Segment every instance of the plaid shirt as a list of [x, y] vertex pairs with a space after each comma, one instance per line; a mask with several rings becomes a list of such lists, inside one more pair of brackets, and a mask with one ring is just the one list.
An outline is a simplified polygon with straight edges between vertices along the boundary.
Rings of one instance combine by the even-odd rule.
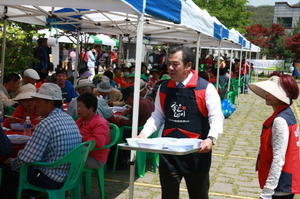
[[[27, 144], [25, 148], [18, 153], [18, 157], [11, 161], [11, 165], [12, 169], [17, 171], [24, 164], [31, 162], [44, 162], [51, 163], [57, 161], [77, 146], [82, 143], [82, 138], [80, 134], [79, 130], [74, 120], [69, 115], [65, 113], [60, 109], [56, 108], [44, 119], [38, 124], [30, 140]], [[58, 182], [64, 182], [65, 179], [68, 172], [69, 166], [68, 164], [64, 164], [54, 168], [47, 168], [41, 167], [37, 169], [39, 169], [50, 178]]]

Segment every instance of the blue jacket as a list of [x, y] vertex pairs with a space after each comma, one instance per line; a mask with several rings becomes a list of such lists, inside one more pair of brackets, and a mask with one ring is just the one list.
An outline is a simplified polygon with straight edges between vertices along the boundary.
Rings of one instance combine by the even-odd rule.
[[[64, 101], [64, 102], [69, 103], [71, 102], [72, 98], [74, 98], [78, 97], [78, 95], [73, 86], [71, 82], [67, 80], [66, 79], [65, 86], [65, 87], [67, 91], [67, 97]], [[57, 84], [57, 82], [54, 83]]]

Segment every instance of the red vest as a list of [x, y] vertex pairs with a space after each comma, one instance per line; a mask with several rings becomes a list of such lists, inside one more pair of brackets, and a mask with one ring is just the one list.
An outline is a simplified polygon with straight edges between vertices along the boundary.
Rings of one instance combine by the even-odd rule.
[[263, 125], [263, 128], [260, 140], [260, 148], [258, 162], [258, 175], [260, 186], [262, 190], [266, 182], [273, 159], [273, 149], [271, 145], [272, 131], [273, 122], [276, 117], [281, 117], [285, 119], [289, 127], [289, 137], [287, 149], [285, 157], [285, 162], [283, 166], [279, 180], [278, 185], [275, 189], [277, 191], [285, 192], [289, 193], [300, 194], [300, 158], [299, 149], [298, 126], [296, 120], [292, 111], [287, 105], [283, 105], [274, 112], [273, 115], [266, 120]]

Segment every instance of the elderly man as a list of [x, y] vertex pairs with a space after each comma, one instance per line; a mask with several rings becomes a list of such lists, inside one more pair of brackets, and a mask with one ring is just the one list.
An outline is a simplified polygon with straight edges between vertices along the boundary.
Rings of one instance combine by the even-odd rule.
[[[61, 89], [56, 85], [52, 83], [44, 83], [40, 88], [38, 93], [31, 96], [37, 99], [37, 113], [44, 118], [35, 129], [31, 138], [24, 149], [19, 152], [17, 157], [13, 159], [11, 158], [5, 161], [5, 165], [0, 165], [3, 171], [2, 182], [0, 192], [1, 197], [6, 199], [15, 198], [14, 194], [16, 193], [15, 188], [13, 184], [18, 181], [19, 171], [20, 167], [25, 164], [31, 162], [46, 162], [50, 163], [59, 160], [82, 142], [82, 138], [75, 122], [72, 117], [65, 113], [60, 108], [62, 105], [62, 96]], [[48, 189], [58, 189], [62, 187], [68, 173], [68, 166], [63, 165], [53, 168], [43, 168], [45, 167], [31, 168], [28, 171], [27, 178], [28, 182], [34, 185]], [[37, 192], [30, 190], [28, 192], [31, 197], [34, 197]]]
[[74, 98], [78, 96], [78, 95], [73, 87], [72, 83], [71, 82], [67, 80], [67, 70], [63, 68], [58, 68], [56, 71], [56, 83], [61, 89], [63, 99], [64, 97], [64, 102], [69, 103], [71, 102], [72, 98]]
[[0, 111], [3, 111], [4, 107], [5, 107], [11, 106], [18, 102], [11, 99], [10, 94], [12, 92], [16, 92], [19, 87], [20, 83], [20, 77], [18, 74], [14, 73], [10, 73], [10, 74], [4, 76], [3, 84], [1, 85], [0, 86]]
[[159, 167], [160, 181], [162, 189], [162, 199], [179, 198], [179, 189], [182, 178], [185, 179], [190, 199], [208, 199], [209, 181], [209, 173], [211, 162], [211, 150], [217, 139], [219, 134], [223, 132], [223, 122], [224, 118], [221, 108], [220, 98], [214, 86], [202, 78], [199, 78], [197, 73], [192, 69], [195, 61], [195, 57], [194, 52], [190, 48], [183, 46], [175, 46], [170, 49], [167, 63], [169, 75], [172, 78], [162, 83], [158, 91], [155, 101], [155, 110], [147, 121], [138, 137], [147, 137], [157, 130], [164, 124], [164, 128], [162, 133], [162, 137], [190, 138], [199, 138], [203, 140], [201, 144], [198, 152], [182, 156], [160, 154], [160, 158]]
[[111, 106], [123, 106], [125, 102], [121, 101], [122, 95], [122, 93], [117, 89], [113, 88], [110, 83], [110, 79], [106, 76], [102, 76], [101, 82], [97, 84], [97, 89], [93, 91], [93, 95], [94, 94], [97, 96], [101, 96], [106, 100], [108, 105]]
[[[112, 109], [111, 109], [103, 98], [97, 97], [98, 101], [97, 105], [97, 109], [96, 112], [100, 114], [103, 118], [107, 119], [112, 117], [113, 116], [113, 112]], [[93, 89], [95, 88], [95, 85], [91, 83], [90, 82], [88, 79], [82, 79], [80, 80], [79, 80], [78, 84], [75, 88], [75, 89], [79, 95], [81, 95], [86, 92], [93, 93]], [[77, 111], [77, 97], [75, 98], [73, 98], [69, 105], [67, 110], [67, 114], [68, 114], [73, 117], [73, 118], [78, 116]]]
[[[24, 72], [23, 77], [20, 83], [19, 87], [20, 87], [29, 83], [34, 85], [35, 86], [37, 82], [37, 80], [41, 79], [40, 78], [39, 75], [35, 70], [31, 69], [26, 69]], [[13, 98], [17, 96], [18, 92], [18, 89], [16, 92], [12, 92], [10, 93], [10, 97]]]

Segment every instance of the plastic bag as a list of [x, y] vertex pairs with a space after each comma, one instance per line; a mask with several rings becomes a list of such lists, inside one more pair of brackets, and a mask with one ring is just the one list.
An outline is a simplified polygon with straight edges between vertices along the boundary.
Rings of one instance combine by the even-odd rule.
[[227, 118], [231, 115], [233, 114], [236, 109], [232, 104], [229, 99], [225, 99], [221, 101], [221, 106], [224, 117]]

